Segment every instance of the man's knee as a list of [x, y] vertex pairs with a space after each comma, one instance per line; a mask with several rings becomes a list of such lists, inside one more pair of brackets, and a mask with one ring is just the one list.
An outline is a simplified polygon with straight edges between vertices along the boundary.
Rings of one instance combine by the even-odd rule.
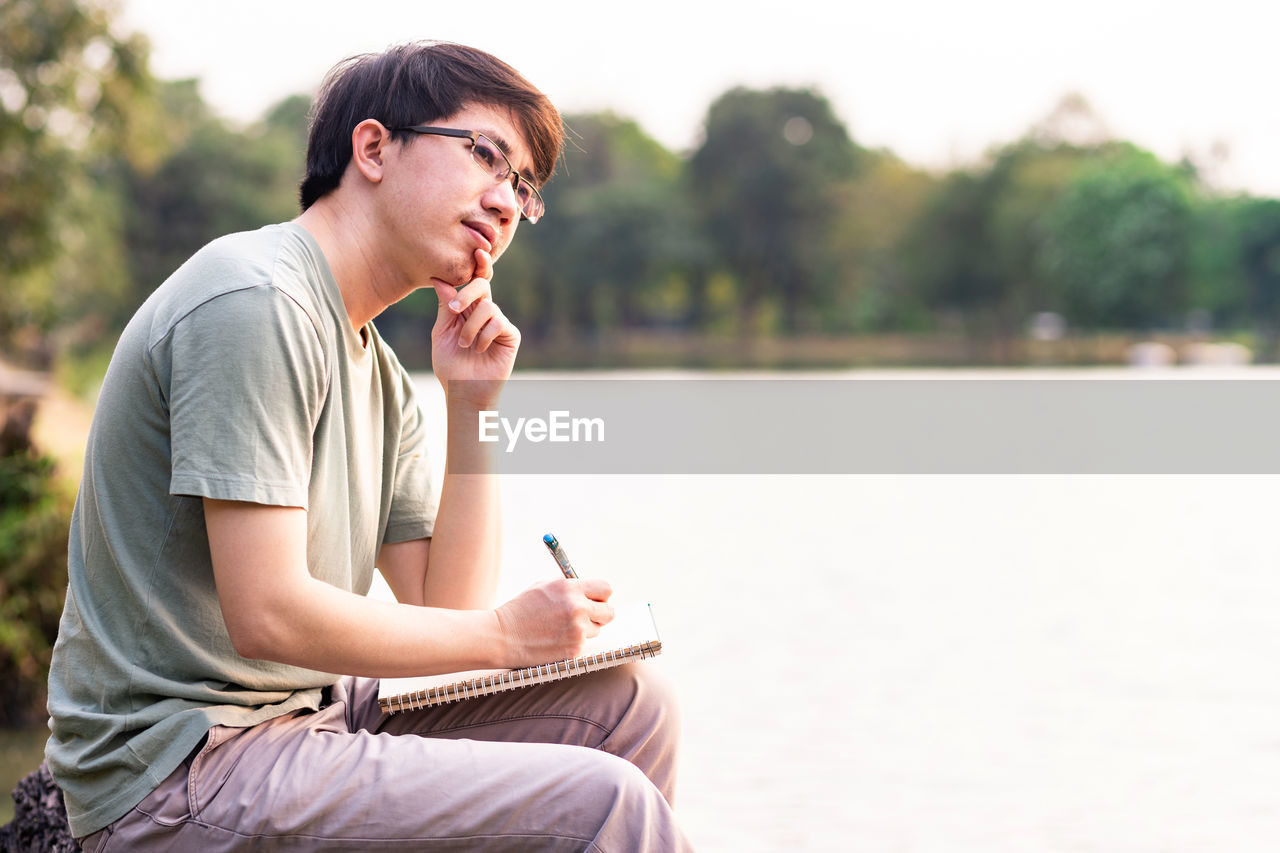
[[648, 777], [634, 764], [607, 753], [596, 752], [588, 762], [590, 769], [580, 778], [581, 790], [588, 793], [591, 803], [588, 809], [596, 822], [595, 846], [603, 850], [680, 850], [685, 843], [677, 827], [669, 803]]
[[652, 789], [652, 785], [640, 769], [630, 762], [605, 752], [591, 750], [584, 757], [587, 765], [582, 771], [582, 781], [585, 787], [598, 793], [601, 799], [611, 802], [624, 802]]
[[655, 737], [678, 739], [680, 724], [680, 714], [676, 692], [667, 676], [657, 667], [648, 664], [634, 663], [596, 673], [597, 680], [593, 687], [602, 704], [601, 710], [607, 707], [604, 718], [612, 717], [610, 724], [614, 738]]
[[639, 767], [669, 801], [673, 801], [681, 724], [679, 709], [674, 689], [668, 678], [658, 667], [645, 664], [632, 664], [615, 669], [606, 688], [616, 699], [625, 702], [625, 706], [617, 716], [612, 730], [600, 748], [626, 759]]
[[659, 667], [647, 665], [634, 665], [627, 668], [633, 684], [635, 713], [640, 717], [650, 720], [656, 733], [678, 740], [681, 722], [679, 705], [676, 691], [669, 677]]

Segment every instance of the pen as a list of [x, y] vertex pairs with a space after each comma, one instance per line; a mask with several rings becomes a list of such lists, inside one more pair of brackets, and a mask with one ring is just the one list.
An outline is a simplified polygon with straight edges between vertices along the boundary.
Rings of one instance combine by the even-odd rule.
[[560, 568], [566, 578], [574, 579], [578, 577], [567, 556], [563, 549], [554, 535], [549, 533], [544, 535], [543, 541]]

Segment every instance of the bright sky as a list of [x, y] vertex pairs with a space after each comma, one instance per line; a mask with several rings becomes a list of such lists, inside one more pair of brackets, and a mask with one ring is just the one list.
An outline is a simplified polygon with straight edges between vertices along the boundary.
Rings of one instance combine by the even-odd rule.
[[1171, 161], [1189, 153], [1222, 188], [1280, 197], [1280, 110], [1274, 88], [1275, 33], [1280, 32], [1280, 4], [1243, 0], [1076, 0], [1070, 4], [1001, 0], [882, 0], [878, 3], [794, 1], [780, 3], [660, 0], [631, 4], [551, 0], [524, 4], [441, 2], [426, 0], [221, 0], [217, 3], [123, 0], [123, 25], [148, 35], [153, 45], [152, 70], [162, 78], [200, 77], [204, 97], [226, 117], [249, 122], [286, 94], [314, 91], [327, 68], [348, 55], [416, 39], [452, 40], [484, 48], [511, 63], [567, 112], [608, 108], [638, 121], [647, 132], [676, 152], [695, 147], [708, 104], [730, 86], [814, 86], [825, 94], [860, 145], [889, 148], [912, 163], [936, 169], [973, 161], [989, 146], [1014, 140], [1072, 90], [1084, 94], [1109, 129]]

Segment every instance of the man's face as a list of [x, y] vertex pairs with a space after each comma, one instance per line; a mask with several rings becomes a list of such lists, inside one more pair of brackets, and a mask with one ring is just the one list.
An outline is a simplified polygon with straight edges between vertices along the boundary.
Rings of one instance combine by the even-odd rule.
[[[390, 247], [414, 287], [430, 286], [433, 278], [459, 287], [475, 277], [477, 249], [487, 252], [495, 262], [513, 239], [521, 215], [510, 181], [498, 182], [473, 160], [470, 139], [420, 134], [404, 143], [393, 144], [387, 151], [385, 185], [388, 195], [382, 209], [386, 226], [395, 238]], [[430, 123], [434, 126], [478, 131], [498, 145], [516, 170], [523, 175], [532, 175], [533, 165], [528, 149], [510, 113], [501, 107], [471, 104], [453, 116]]]

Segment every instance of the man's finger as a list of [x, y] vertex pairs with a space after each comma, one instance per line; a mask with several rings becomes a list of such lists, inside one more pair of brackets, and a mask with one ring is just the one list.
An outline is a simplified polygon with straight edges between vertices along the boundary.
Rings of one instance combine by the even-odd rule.
[[490, 254], [482, 249], [476, 249], [475, 254], [476, 263], [475, 266], [474, 278], [492, 280], [493, 269], [492, 258]]
[[595, 578], [590, 578], [579, 581], [580, 592], [588, 598], [595, 601], [602, 602], [607, 601], [612, 594], [612, 589], [610, 584], [606, 580]]
[[592, 606], [590, 613], [590, 619], [594, 624], [603, 626], [613, 620], [615, 612], [612, 606], [603, 603], [599, 603]]
[[459, 292], [457, 288], [439, 279], [433, 279], [433, 285], [439, 301], [439, 305], [441, 310], [451, 309], [455, 314], [463, 309], [459, 297]]

